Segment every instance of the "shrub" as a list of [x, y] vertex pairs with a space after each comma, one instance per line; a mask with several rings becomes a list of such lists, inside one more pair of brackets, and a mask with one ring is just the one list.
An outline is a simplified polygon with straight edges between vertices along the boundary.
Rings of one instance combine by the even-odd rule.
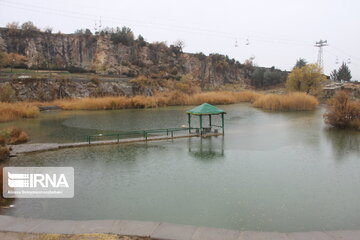
[[352, 120], [350, 123], [350, 127], [356, 130], [359, 130], [360, 132], [360, 119], [354, 119], [356, 120]]
[[0, 136], [0, 146], [5, 146], [6, 144], [6, 139], [2, 136]]
[[9, 144], [13, 145], [27, 142], [29, 138], [26, 132], [25, 133], [22, 129], [15, 127], [10, 127], [12, 128], [8, 128], [2, 131], [0, 137], [0, 146], [1, 144], [1, 140], [3, 143], [3, 145], [8, 144]]
[[324, 115], [325, 122], [328, 124], [337, 128], [349, 128], [347, 127], [359, 129], [360, 123], [360, 103], [351, 100], [348, 94], [344, 91], [340, 91], [335, 94], [335, 96], [328, 101], [327, 111]]
[[40, 32], [40, 29], [34, 25], [34, 23], [30, 21], [26, 22], [25, 22], [21, 25], [21, 29], [25, 31], [31, 31]]
[[94, 84], [98, 86], [100, 85], [100, 81], [98, 77], [96, 76], [92, 76], [90, 79], [90, 81]]
[[15, 100], [16, 96], [15, 91], [10, 84], [4, 84], [4, 85], [0, 87], [0, 101], [3, 102], [10, 102], [14, 100]]
[[28, 59], [26, 56], [15, 53], [3, 53], [3, 61], [2, 65], [6, 67], [23, 68], [27, 68], [27, 65]]
[[174, 86], [174, 89], [182, 92], [186, 94], [194, 94], [200, 92], [199, 82], [190, 74], [186, 74], [181, 77], [180, 81], [176, 82]]
[[0, 146], [0, 159], [1, 161], [6, 160], [9, 158], [10, 154], [10, 149], [8, 147], [4, 146]]
[[297, 92], [298, 93], [292, 93], [285, 95], [280, 95], [270, 94], [259, 97], [253, 104], [254, 107], [260, 108], [273, 111], [295, 111], [314, 110], [317, 106], [319, 104], [318, 100], [314, 97], [306, 94]]
[[28, 141], [29, 139], [28, 135], [24, 131], [20, 131], [22, 132], [17, 136], [15, 136], [10, 138], [8, 143], [12, 145], [14, 145], [24, 143]]
[[134, 42], [135, 41], [133, 32], [132, 31], [130, 28], [124, 26], [120, 29], [118, 26], [115, 30], [112, 31], [110, 39], [115, 44], [121, 43], [128, 46], [132, 45]]

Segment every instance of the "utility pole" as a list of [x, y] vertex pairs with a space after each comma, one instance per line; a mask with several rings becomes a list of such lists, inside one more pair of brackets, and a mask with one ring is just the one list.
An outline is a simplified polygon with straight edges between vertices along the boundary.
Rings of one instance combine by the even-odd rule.
[[317, 64], [321, 70], [322, 72], [323, 70], [323, 48], [324, 46], [328, 46], [327, 40], [324, 40], [324, 41], [320, 39], [320, 41], [315, 43], [315, 45], [314, 46], [319, 48], [318, 55]]

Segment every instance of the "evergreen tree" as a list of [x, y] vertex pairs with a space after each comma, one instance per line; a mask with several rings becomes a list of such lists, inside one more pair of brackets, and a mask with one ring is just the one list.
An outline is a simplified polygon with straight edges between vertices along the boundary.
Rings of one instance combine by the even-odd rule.
[[337, 72], [337, 80], [340, 81], [350, 81], [352, 77], [351, 74], [351, 72], [349, 68], [345, 62], [344, 61]]
[[301, 58], [299, 58], [296, 63], [294, 67], [295, 68], [300, 68], [304, 67], [307, 63], [307, 61], [305, 59]]
[[338, 73], [336, 69], [334, 69], [330, 74], [330, 79], [334, 81], [338, 81]]

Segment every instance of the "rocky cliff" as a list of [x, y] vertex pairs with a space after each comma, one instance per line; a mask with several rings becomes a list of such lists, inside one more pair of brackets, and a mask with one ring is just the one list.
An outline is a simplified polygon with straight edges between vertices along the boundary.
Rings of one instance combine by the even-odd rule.
[[112, 39], [110, 34], [103, 33], [98, 35], [86, 34], [56, 34], [41, 32], [28, 32], [21, 30], [1, 28], [0, 35], [4, 43], [3, 46], [4, 50], [9, 53], [16, 53], [27, 56], [28, 60], [28, 67], [32, 68], [49, 69], [74, 69], [88, 71], [94, 71], [98, 73], [114, 75], [125, 75], [129, 77], [135, 77], [140, 75], [144, 75], [153, 78], [164, 78], [177, 80], [184, 74], [191, 73], [201, 83], [202, 87], [207, 86], [218, 86], [227, 83], [247, 84], [247, 74], [246, 67], [238, 62], [225, 56], [217, 54], [209, 55], [184, 53], [179, 49], [173, 46], [169, 47], [162, 43], [150, 43], [136, 40], [131, 44], [115, 43]]

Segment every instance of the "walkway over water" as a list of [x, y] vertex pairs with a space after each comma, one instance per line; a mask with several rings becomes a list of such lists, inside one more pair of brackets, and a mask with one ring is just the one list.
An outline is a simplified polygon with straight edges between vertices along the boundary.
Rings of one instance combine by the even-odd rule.
[[289, 233], [267, 232], [262, 232], [240, 231], [216, 228], [198, 227], [190, 225], [182, 225], [159, 222], [129, 221], [125, 220], [97, 220], [83, 221], [61, 220], [32, 219], [26, 218], [19, 218], [8, 216], [0, 215], [0, 231], [9, 232], [36, 233], [74, 234], [97, 233], [106, 233], [130, 236], [149, 237], [154, 239], [179, 240], [271, 240], [356, 240], [360, 239], [360, 231], [325, 231], [305, 232]]
[[[158, 135], [152, 136], [149, 134], [159, 133], [159, 130], [134, 131], [131, 133], [143, 135], [142, 137], [124, 138], [119, 138], [122, 136], [129, 136], [130, 132], [109, 134], [103, 134], [87, 136], [85, 142], [65, 143], [41, 143], [13, 145], [12, 146], [11, 156], [15, 156], [19, 154], [38, 152], [55, 150], [67, 148], [80, 147], [86, 147], [96, 145], [122, 144], [131, 143], [143, 142], [150, 141], [154, 141], [171, 140], [180, 138], [203, 137], [220, 136], [224, 134], [216, 132], [202, 133], [204, 134], [196, 133], [191, 133], [175, 135], [174, 132], [180, 131], [180, 129], [161, 129], [161, 133], [166, 133], [166, 135]], [[110, 140], [98, 140], [102, 138], [113, 138]], [[187, 128], [182, 129], [188, 131], [190, 130]], [[97, 141], [94, 141], [95, 138]]]

